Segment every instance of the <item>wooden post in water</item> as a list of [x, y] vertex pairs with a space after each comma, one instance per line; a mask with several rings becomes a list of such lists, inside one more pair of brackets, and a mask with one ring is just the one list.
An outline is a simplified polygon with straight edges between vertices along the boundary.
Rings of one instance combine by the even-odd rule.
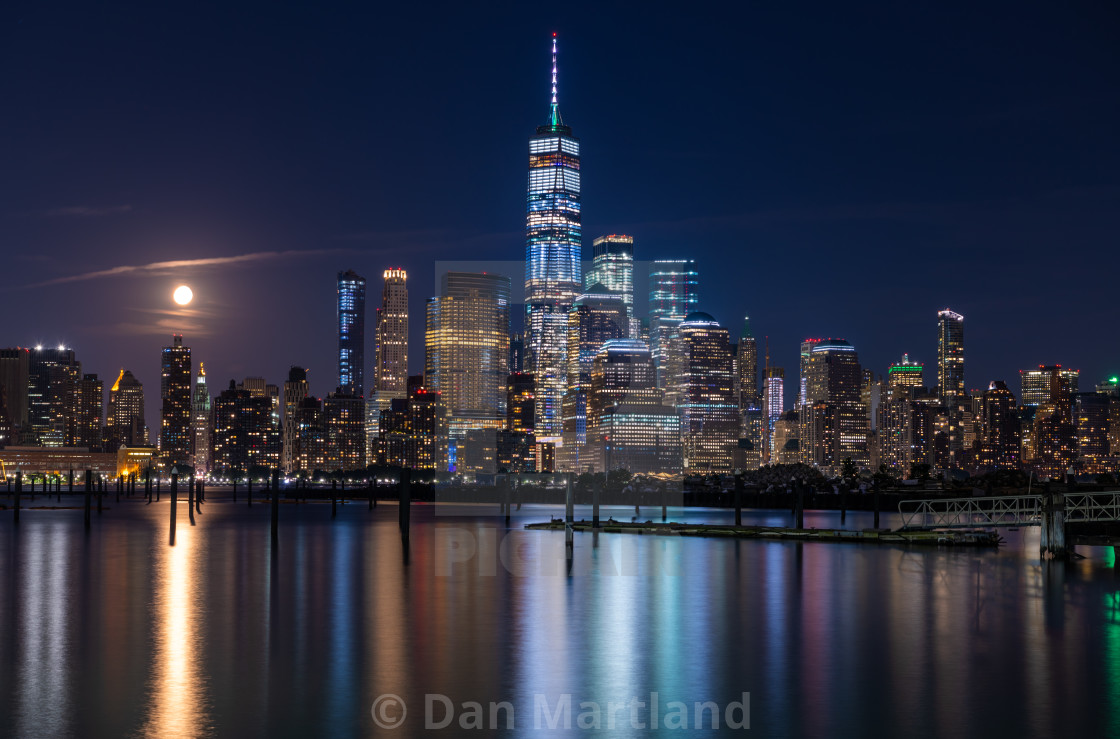
[[85, 483], [84, 488], [84, 525], [87, 530], [90, 528], [91, 520], [91, 499], [92, 473], [87, 468], [84, 479]]
[[104, 477], [98, 472], [97, 479], [97, 513], [99, 517], [102, 513], [102, 502], [104, 495]]
[[274, 545], [278, 542], [279, 495], [279, 470], [274, 468], [272, 475], [271, 525], [271, 538]]
[[170, 543], [174, 545], [176, 531], [177, 499], [178, 471], [176, 466], [171, 469], [170, 494]]
[[337, 513], [337, 494], [338, 482], [336, 479], [332, 481], [332, 493], [331, 497], [332, 503], [332, 510], [331, 514], [333, 519]]
[[248, 507], [252, 507], [253, 481], [251, 475], [247, 475], [246, 480], [246, 487], [247, 503]]
[[573, 485], [572, 474], [568, 473], [566, 477], [565, 519], [566, 524], [572, 524], [574, 520], [574, 508]]
[[795, 529], [804, 529], [804, 483], [799, 480], [795, 482]]
[[155, 482], [156, 503], [160, 502], [161, 498], [161, 475], [157, 474]]
[[373, 482], [371, 478], [367, 478], [368, 507], [368, 510], [373, 510], [374, 504], [374, 491]]
[[120, 495], [124, 486], [124, 478], [123, 474], [119, 474], [117, 480], [115, 501], [118, 505], [120, 501]]
[[742, 527], [742, 495], [744, 486], [742, 472], [735, 474], [733, 494], [733, 501], [735, 512], [735, 526]]
[[410, 524], [411, 492], [410, 488], [411, 482], [411, 469], [406, 467], [401, 470], [398, 490], [399, 502], [399, 526], [401, 534], [403, 540], [407, 541], [409, 538]]
[[195, 526], [195, 519], [194, 515], [195, 511], [195, 490], [193, 474], [188, 481], [188, 513], [190, 524]]
[[667, 508], [668, 486], [662, 485], [659, 486], [662, 512], [662, 520], [663, 522], [667, 521]]
[[593, 499], [592, 503], [593, 509], [592, 522], [593, 528], [600, 528], [600, 500], [602, 488], [603, 487], [596, 482], [593, 489]]
[[1052, 492], [1048, 482], [1043, 497], [1040, 542], [1040, 553], [1043, 559], [1051, 559], [1064, 560], [1069, 558], [1070, 550], [1067, 545], [1065, 513], [1066, 514], [1065, 494]]
[[237, 476], [233, 475], [232, 486], [233, 502], [236, 503], [237, 501], [237, 491], [238, 487]]
[[13, 523], [17, 525], [19, 524], [21, 504], [22, 484], [22, 479], [23, 477], [21, 469], [17, 469], [16, 475], [15, 492], [15, 504], [13, 514]]

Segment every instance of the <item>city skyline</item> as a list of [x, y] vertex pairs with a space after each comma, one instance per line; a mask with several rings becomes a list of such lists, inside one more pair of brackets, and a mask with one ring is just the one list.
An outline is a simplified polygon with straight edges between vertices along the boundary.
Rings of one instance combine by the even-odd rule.
[[[795, 343], [805, 336], [844, 336], [859, 348], [863, 365], [881, 372], [903, 352], [933, 368], [937, 353], [929, 338], [929, 308], [951, 306], [969, 320], [969, 391], [1000, 378], [1014, 388], [1017, 368], [1061, 363], [1102, 379], [1115, 374], [1120, 350], [1093, 340], [1095, 330], [1078, 316], [1107, 310], [1105, 277], [1097, 271], [1047, 287], [1053, 308], [1031, 323], [1033, 268], [1055, 243], [1090, 262], [1106, 255], [1115, 221], [1116, 188], [1109, 178], [1120, 152], [1103, 133], [1117, 119], [1115, 101], [1097, 96], [1114, 81], [1107, 69], [1088, 64], [1104, 40], [1086, 16], [1058, 17], [1059, 35], [1017, 70], [989, 58], [982, 41], [1005, 42], [993, 18], [982, 17], [965, 36], [959, 62], [988, 70], [984, 76], [937, 69], [963, 88], [952, 121], [937, 113], [939, 103], [958, 97], [925, 68], [917, 68], [909, 87], [898, 87], [890, 69], [844, 85], [852, 100], [829, 93], [825, 86], [859, 60], [828, 71], [799, 65], [789, 93], [749, 69], [783, 57], [775, 41], [793, 29], [786, 10], [742, 10], [721, 44], [698, 53], [694, 31], [655, 55], [641, 39], [664, 39], [670, 30], [666, 20], [638, 19], [630, 34], [599, 44], [620, 19], [605, 11], [598, 24], [574, 26], [530, 14], [514, 28], [487, 31], [467, 17], [456, 30], [494, 44], [494, 51], [461, 54], [463, 67], [440, 80], [423, 70], [424, 82], [468, 105], [474, 149], [455, 151], [465, 168], [487, 163], [471, 193], [425, 221], [416, 210], [428, 201], [433, 163], [416, 134], [395, 136], [395, 127], [371, 137], [346, 127], [326, 151], [290, 150], [341, 203], [336, 209], [290, 207], [307, 188], [251, 187], [266, 150], [249, 148], [231, 172], [208, 154], [192, 167], [176, 157], [169, 167], [184, 170], [173, 187], [147, 165], [157, 145], [122, 132], [110, 145], [123, 156], [118, 179], [104, 183], [106, 167], [88, 134], [63, 128], [64, 160], [90, 151], [91, 161], [63, 183], [21, 117], [13, 125], [30, 143], [9, 170], [27, 186], [12, 192], [0, 229], [13, 250], [13, 284], [0, 299], [10, 315], [31, 295], [53, 290], [104, 306], [93, 315], [74, 314], [69, 299], [35, 312], [10, 344], [72, 345], [90, 370], [111, 379], [123, 366], [151, 387], [160, 369], [145, 342], [183, 332], [216, 384], [255, 373], [279, 381], [293, 362], [308, 367], [314, 395], [334, 390], [329, 341], [317, 328], [333, 316], [332, 300], [311, 289], [349, 266], [367, 276], [394, 265], [411, 271], [414, 285], [436, 284], [434, 261], [451, 256], [515, 261], [523, 250], [524, 140], [543, 116], [542, 86], [552, 61], [545, 40], [557, 29], [562, 45], [560, 88], [566, 119], [590, 148], [584, 172], [583, 251], [598, 236], [624, 232], [635, 237], [635, 261], [695, 258], [702, 282], [702, 309], [728, 327], [750, 314], [759, 343], [770, 337], [773, 365], [795, 368]], [[748, 175], [741, 182], [701, 177], [716, 150], [670, 105], [655, 105], [657, 125], [632, 127], [632, 118], [652, 92], [700, 105], [694, 118], [741, 120], [744, 131], [732, 159]], [[373, 183], [328, 177], [344, 144], [367, 161], [385, 161]], [[1029, 147], [1013, 169], [1000, 167], [1012, 150], [993, 138], [985, 116], [1007, 121], [1008, 110]], [[936, 254], [951, 255], [965, 272], [1002, 275], [994, 294], [935, 273]], [[784, 136], [776, 124], [793, 120], [815, 97], [828, 101], [809, 139], [803, 126]], [[872, 59], [905, 52], [885, 34], [853, 29]], [[194, 81], [157, 52], [152, 59], [172, 90], [193, 89]], [[614, 89], [607, 79], [634, 64], [650, 66], [633, 93]], [[409, 296], [410, 335], [421, 335], [423, 300], [437, 292], [413, 288]], [[1054, 29], [1025, 9], [1012, 26], [1025, 39]], [[180, 281], [193, 285], [197, 299], [190, 310], [173, 308], [167, 296]], [[240, 145], [241, 130], [217, 128], [214, 155]], [[404, 105], [401, 121], [380, 126], [416, 126], [431, 108]], [[253, 198], [200, 187], [228, 175]], [[243, 110], [259, 117], [276, 107], [270, 97], [251, 95]], [[87, 37], [71, 28], [58, 58], [81, 52]], [[888, 155], [867, 170], [866, 128]], [[8, 80], [14, 111], [28, 108], [30, 89]], [[118, 268], [181, 260], [233, 261], [125, 271]], [[925, 17], [931, 25], [911, 41], [930, 44], [947, 20]], [[440, 29], [422, 47], [437, 60], [449, 29]], [[1024, 87], [1032, 72], [1047, 64], [1062, 72]], [[186, 134], [182, 154], [197, 157], [205, 140]], [[338, 102], [316, 110], [316, 120], [339, 121]], [[894, 283], [874, 276], [888, 262], [903, 270]], [[490, 84], [506, 58], [516, 60], [499, 89]], [[112, 88], [111, 108], [131, 104], [127, 89]], [[422, 368], [422, 351], [413, 340], [408, 371]], [[748, 56], [740, 66], [721, 63], [740, 45]], [[869, 291], [885, 309], [852, 298], [852, 290]], [[174, 102], [160, 97], [151, 116], [174, 111]], [[880, 22], [904, 30], [907, 10]], [[721, 269], [729, 248], [744, 268]], [[1082, 123], [1077, 141], [1068, 138], [1069, 116]], [[283, 325], [281, 342], [256, 329]], [[673, 163], [685, 150], [695, 154], [686, 170]], [[890, 260], [900, 243], [911, 253], [901, 264]], [[50, 283], [114, 269], [114, 276]], [[389, 137], [405, 158], [384, 158]], [[835, 41], [812, 29], [825, 54]], [[696, 91], [657, 81], [691, 79]], [[72, 102], [79, 113], [93, 104], [80, 95]], [[211, 80], [219, 67], [210, 61], [200, 74]], [[1056, 83], [1071, 76], [1080, 81], [1073, 91]], [[238, 71], [246, 63], [234, 56], [223, 63]], [[645, 313], [643, 290], [637, 289], [638, 316]], [[388, 177], [400, 183], [390, 195], [382, 184]], [[944, 163], [950, 142], [962, 150]], [[206, 96], [206, 109], [229, 100]], [[740, 90], [731, 100], [714, 92]], [[37, 10], [23, 20], [34, 28]], [[1084, 30], [1075, 49], [1069, 37]], [[200, 30], [189, 18], [183, 31]]]

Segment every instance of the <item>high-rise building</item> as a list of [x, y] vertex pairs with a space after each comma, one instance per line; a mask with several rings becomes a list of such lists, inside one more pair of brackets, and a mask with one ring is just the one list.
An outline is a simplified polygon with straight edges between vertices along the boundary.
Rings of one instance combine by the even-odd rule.
[[1109, 398], [1109, 454], [1113, 456], [1120, 456], [1120, 378], [1114, 377], [1096, 385], [1096, 391]]
[[1049, 369], [1050, 386], [1046, 400], [1038, 405], [1035, 415], [1032, 434], [1033, 453], [1032, 462], [1042, 476], [1060, 477], [1065, 475], [1077, 456], [1077, 427], [1074, 409], [1074, 395], [1070, 375], [1057, 365]]
[[22, 347], [0, 349], [0, 404], [6, 411], [12, 429], [22, 429], [28, 425], [28, 393], [30, 350]]
[[602, 285], [597, 284], [591, 287], [597, 292], [582, 295], [575, 300], [569, 312], [568, 339], [568, 373], [567, 388], [563, 402], [563, 442], [556, 454], [557, 468], [563, 471], [583, 472], [595, 465], [594, 436], [588, 434], [588, 399], [593, 361], [597, 353], [607, 342], [625, 337], [628, 332], [628, 319], [625, 304], [620, 295], [602, 292]]
[[1069, 388], [1072, 394], [1079, 392], [1079, 370], [1062, 368], [1062, 365], [1039, 365], [1037, 370], [1020, 370], [1021, 394], [1021, 401], [1023, 405], [1037, 408], [1051, 399], [1053, 377], [1055, 372]]
[[93, 451], [101, 451], [103, 440], [103, 425], [102, 420], [104, 397], [103, 384], [96, 374], [84, 374], [77, 386], [77, 393], [75, 423], [73, 446], [87, 448]]
[[[657, 429], [664, 429], [664, 414], [659, 408], [662, 404], [662, 393], [655, 388], [656, 380], [649, 347], [639, 340], [619, 338], [608, 341], [601, 346], [594, 356], [587, 385], [586, 444], [586, 460], [594, 470], [614, 469], [624, 464], [621, 458], [613, 458], [611, 450], [621, 450], [620, 446], [611, 445], [610, 430], [604, 430], [602, 420], [611, 408], [629, 405], [626, 423], [634, 454], [645, 454], [637, 450], [646, 431], [639, 427], [645, 417], [654, 426], [649, 429], [648, 439], [657, 442]], [[675, 472], [680, 470], [680, 448], [670, 446], [674, 443], [670, 437], [666, 437], [665, 457], [656, 455], [654, 459], [633, 462], [627, 469], [635, 472], [651, 465], [662, 467], [669, 461], [675, 460]], [[616, 425], [623, 423], [622, 414], [615, 418]], [[679, 442], [679, 423], [676, 437]]]
[[193, 463], [195, 474], [203, 478], [209, 473], [211, 464], [211, 408], [212, 404], [203, 363], [200, 362], [199, 370], [196, 377], [191, 406], [193, 443], [192, 447]]
[[366, 280], [351, 270], [338, 273], [337, 284], [338, 353], [338, 385], [340, 392], [356, 396], [364, 396], [364, 336]]
[[63, 346], [48, 348], [37, 346], [29, 354], [27, 398], [30, 434], [25, 436], [34, 444], [53, 447], [73, 445], [74, 420], [76, 416], [76, 389], [81, 373], [81, 367], [72, 350]]
[[256, 378], [249, 378], [239, 386], [231, 379], [228, 389], [221, 392], [213, 401], [212, 463], [214, 469], [222, 470], [227, 474], [239, 473], [244, 474], [255, 468], [275, 468], [279, 467], [282, 448], [282, 436], [273, 398], [267, 388], [257, 388]]
[[607, 292], [620, 296], [625, 304], [627, 324], [625, 337], [638, 337], [634, 321], [634, 277], [633, 236], [612, 234], [594, 239], [592, 265], [584, 279], [586, 292], [593, 292], [592, 287], [600, 284]]
[[393, 268], [383, 271], [384, 283], [381, 306], [377, 309], [375, 333], [376, 341], [375, 390], [405, 394], [407, 385], [408, 309], [407, 275], [405, 269]]
[[[426, 396], [416, 401], [435, 402], [431, 396], [436, 395], [446, 417], [439, 422], [447, 424], [448, 441], [455, 453], [455, 471], [492, 471], [497, 432], [504, 428], [506, 419], [506, 382], [508, 375], [510, 312], [510, 279], [502, 275], [485, 273], [448, 272], [441, 277], [441, 295], [428, 299], [425, 341], [425, 372], [422, 388]], [[458, 465], [460, 448], [465, 452], [465, 459], [480, 461], [487, 469]], [[433, 462], [423, 454], [419, 462], [435, 464], [442, 469], [442, 461]], [[465, 448], [473, 445], [483, 447], [472, 451]]]
[[824, 339], [812, 348], [807, 372], [806, 399], [800, 411], [801, 434], [800, 443], [803, 462], [817, 466], [828, 474], [838, 474], [844, 461], [849, 460], [859, 468], [869, 465], [867, 415], [862, 402], [863, 375], [855, 348], [844, 339]]
[[819, 338], [807, 338], [802, 341], [800, 345], [799, 366], [799, 380], [797, 388], [794, 389], [797, 394], [794, 400], [794, 409], [797, 410], [805, 403], [806, 398], [808, 370], [812, 349], [823, 340]]
[[191, 349], [183, 345], [183, 336], [175, 333], [172, 337], [172, 345], [163, 347], [161, 354], [161, 421], [159, 445], [161, 457], [167, 465], [190, 463], [192, 440], [191, 428]]
[[772, 461], [776, 464], [793, 464], [800, 461], [800, 426], [798, 410], [791, 410], [782, 413], [775, 423], [773, 437], [773, 446], [774, 450]]
[[303, 401], [309, 397], [309, 384], [307, 378], [307, 369], [297, 366], [291, 366], [283, 388], [282, 445], [282, 460], [281, 467], [287, 475], [306, 467], [300, 468], [300, 451], [299, 442], [300, 436], [301, 410]]
[[942, 404], [949, 407], [966, 394], [964, 372], [964, 339], [963, 316], [947, 309], [938, 312], [938, 395]]
[[1110, 399], [1108, 395], [1096, 392], [1082, 392], [1074, 395], [1074, 410], [1078, 445], [1077, 450], [1080, 463], [1092, 472], [1103, 472], [1102, 464], [1110, 452]]
[[900, 362], [892, 363], [888, 369], [888, 377], [887, 390], [890, 398], [909, 398], [909, 387], [924, 387], [923, 373], [924, 369], [922, 362], [910, 362], [908, 354], [903, 354]]
[[407, 466], [417, 470], [443, 471], [448, 469], [448, 435], [447, 408], [442, 399], [442, 392], [424, 387], [422, 376], [413, 376], [409, 378], [408, 396], [408, 438], [406, 458]]
[[541, 436], [558, 437], [562, 430], [562, 399], [566, 384], [567, 310], [581, 289], [580, 143], [560, 116], [557, 101], [557, 69], [555, 33], [552, 48], [552, 93], [548, 123], [538, 127], [529, 141], [529, 164], [526, 212], [526, 305], [527, 367], [537, 381], [536, 428]]
[[667, 389], [670, 384], [671, 363], [670, 352], [678, 332], [679, 324], [691, 313], [697, 310], [699, 302], [698, 283], [698, 274], [694, 260], [655, 260], [651, 267], [649, 301], [650, 323], [650, 342], [659, 388]]
[[763, 446], [762, 463], [776, 463], [775, 435], [775, 424], [784, 412], [784, 368], [769, 366], [765, 370], [763, 405]]
[[1002, 380], [993, 380], [983, 394], [981, 403], [982, 435], [977, 462], [981, 467], [996, 468], [1017, 468], [1020, 461], [1020, 447], [1019, 418], [1014, 395]]
[[121, 446], [146, 446], [149, 442], [147, 428], [145, 422], [145, 408], [143, 386], [130, 371], [122, 369], [110, 390], [106, 419], [106, 435], [109, 441], [106, 448], [113, 451]]
[[729, 471], [732, 467], [734, 451], [737, 447], [739, 435], [738, 404], [734, 389], [735, 382], [728, 330], [722, 327], [708, 313], [692, 312], [679, 325], [679, 341], [681, 360], [681, 374], [675, 379], [679, 385], [678, 393], [684, 443], [684, 467], [687, 474], [698, 474]]
[[322, 403], [318, 398], [306, 396], [299, 401], [294, 411], [295, 421], [295, 438], [292, 445], [291, 460], [294, 472], [310, 475], [317, 471], [325, 471], [327, 467], [327, 433], [323, 414]]
[[739, 406], [741, 414], [750, 408], [758, 406], [760, 398], [759, 392], [758, 357], [757, 343], [751, 332], [749, 317], [744, 317], [742, 329], [737, 347], [737, 366], [739, 377]]
[[[280, 466], [287, 475], [301, 469], [307, 471], [307, 467], [300, 467], [300, 423], [305, 414], [300, 411], [310, 392], [310, 386], [307, 381], [307, 368], [294, 365], [288, 368], [288, 379], [283, 385], [282, 449], [280, 457]], [[308, 418], [308, 429], [312, 428], [311, 420]], [[319, 411], [323, 410], [320, 403], [317, 407]]]
[[365, 404], [363, 398], [340, 391], [328, 394], [322, 401], [322, 415], [326, 438], [324, 469], [328, 471], [361, 469], [366, 466]]
[[506, 388], [507, 402], [506, 430], [514, 432], [520, 432], [533, 433], [535, 429], [535, 381], [533, 375], [529, 373], [513, 373], [508, 376]]

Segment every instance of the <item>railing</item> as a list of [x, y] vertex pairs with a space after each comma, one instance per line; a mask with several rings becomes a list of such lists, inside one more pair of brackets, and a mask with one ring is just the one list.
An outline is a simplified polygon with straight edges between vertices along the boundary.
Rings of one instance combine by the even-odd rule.
[[1065, 495], [1065, 522], [1080, 521], [1120, 521], [1120, 492], [1116, 491], [1095, 493], [1070, 493]]
[[1039, 525], [1042, 511], [1042, 496], [1036, 495], [1021, 496], [999, 496], [976, 498], [939, 499], [904, 501], [899, 503], [899, 510], [902, 520], [902, 529], [972, 528]]

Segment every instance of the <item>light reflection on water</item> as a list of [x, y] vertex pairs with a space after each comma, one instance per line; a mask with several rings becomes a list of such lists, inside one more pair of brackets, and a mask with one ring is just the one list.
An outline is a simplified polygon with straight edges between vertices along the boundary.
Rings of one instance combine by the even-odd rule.
[[[534, 696], [606, 702], [648, 699], [727, 702], [751, 692], [752, 728], [760, 735], [958, 736], [1120, 734], [1120, 598], [1112, 549], [1082, 549], [1090, 558], [1065, 565], [1039, 562], [1037, 529], [1010, 532], [1000, 551], [594, 534], [576, 534], [569, 576], [562, 532], [523, 531], [520, 524], [558, 514], [558, 509], [525, 506], [509, 530], [485, 507], [416, 507], [407, 558], [398, 533], [395, 506], [343, 505], [333, 521], [328, 506], [283, 506], [279, 546], [270, 545], [267, 507], [208, 503], [194, 527], [180, 514], [174, 546], [167, 546], [166, 506], [121, 503], [83, 531], [80, 511], [25, 511], [17, 532], [7, 512], [0, 513], [0, 714], [11, 719], [7, 729], [20, 736], [375, 735], [369, 704], [381, 693], [399, 694], [409, 705], [409, 722], [395, 735], [414, 736], [423, 725], [424, 693], [445, 693], [454, 703], [508, 701], [515, 705], [517, 735], [533, 736]], [[729, 521], [730, 512], [672, 510], [673, 520]], [[749, 523], [789, 524], [789, 512], [745, 512]], [[808, 512], [807, 526], [837, 526], [838, 514]], [[851, 512], [848, 528], [871, 526], [870, 513]], [[473, 544], [475, 557], [463, 563], [453, 542]], [[641, 736], [647, 732], [623, 727], [603, 734]], [[604, 512], [630, 521], [632, 508]]]

